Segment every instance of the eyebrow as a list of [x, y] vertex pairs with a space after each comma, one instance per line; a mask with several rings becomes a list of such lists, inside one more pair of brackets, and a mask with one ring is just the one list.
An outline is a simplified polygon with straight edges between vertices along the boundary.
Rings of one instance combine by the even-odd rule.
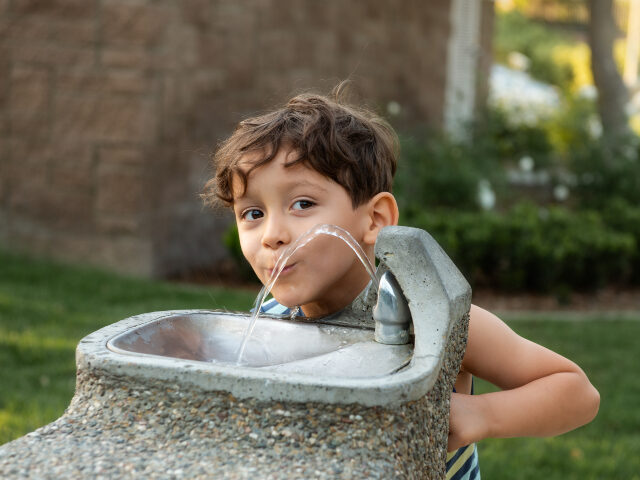
[[322, 186], [312, 182], [310, 182], [306, 180], [301, 180], [303, 181], [296, 181], [288, 182], [294, 186], [311, 187], [322, 191], [324, 192], [328, 191], [323, 187]]
[[[305, 180], [299, 180], [301, 181], [294, 180], [284, 182], [284, 186], [289, 189], [300, 187], [314, 188], [315, 189], [325, 193], [327, 192], [327, 189], [320, 185], [316, 183]], [[250, 189], [248, 187], [243, 196], [237, 197], [237, 200], [249, 197], [249, 193]]]

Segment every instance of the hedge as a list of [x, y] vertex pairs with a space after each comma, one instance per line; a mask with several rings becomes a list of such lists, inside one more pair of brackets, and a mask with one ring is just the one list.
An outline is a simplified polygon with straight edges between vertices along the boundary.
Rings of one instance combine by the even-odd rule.
[[601, 213], [594, 211], [571, 211], [562, 207], [542, 208], [532, 205], [519, 205], [504, 213], [488, 212], [460, 212], [444, 211], [424, 212], [404, 221], [430, 232], [452, 258], [473, 286], [487, 286], [507, 290], [523, 290], [543, 292], [555, 292], [568, 289], [594, 289], [608, 285], [640, 284], [640, 209], [617, 205], [617, 212]]

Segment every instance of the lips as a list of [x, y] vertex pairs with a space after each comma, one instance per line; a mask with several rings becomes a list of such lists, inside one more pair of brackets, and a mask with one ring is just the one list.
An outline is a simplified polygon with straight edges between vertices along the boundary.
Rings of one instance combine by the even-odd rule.
[[[282, 270], [279, 277], [280, 278], [284, 275], [285, 275], [291, 272], [296, 265], [296, 263], [292, 264], [290, 264], [285, 266]], [[267, 269], [267, 270], [269, 277], [270, 278], [271, 278], [275, 271], [275, 270], [276, 269], [272, 268]]]

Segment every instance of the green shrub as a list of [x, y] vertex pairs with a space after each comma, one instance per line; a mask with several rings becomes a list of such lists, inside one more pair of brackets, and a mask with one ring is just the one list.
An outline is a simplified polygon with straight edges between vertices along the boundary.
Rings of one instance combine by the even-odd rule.
[[624, 232], [630, 235], [635, 239], [636, 247], [634, 254], [630, 257], [631, 281], [633, 284], [640, 285], [640, 203], [633, 206], [620, 199], [615, 199], [609, 203], [602, 213], [603, 220], [609, 227], [619, 232]]
[[580, 151], [593, 144], [597, 144], [598, 129], [599, 125], [595, 102], [591, 99], [585, 98], [578, 95], [565, 95], [559, 110], [539, 127], [544, 130], [556, 162], [561, 161], [566, 164], [566, 159], [571, 157], [576, 151]]
[[604, 222], [601, 215], [596, 212], [572, 212], [563, 208], [542, 209], [529, 204], [516, 206], [505, 214], [490, 212], [462, 212], [442, 211], [417, 215], [405, 220], [414, 226], [425, 229], [432, 234], [474, 286], [487, 286], [510, 290], [528, 290], [544, 292], [557, 292], [569, 289], [593, 289], [609, 284], [619, 284], [634, 278], [631, 268], [638, 254], [638, 244], [632, 233], [615, 229]]
[[553, 160], [554, 150], [549, 133], [546, 122], [541, 122], [532, 125], [526, 122], [520, 122], [510, 117], [509, 113], [497, 107], [487, 108], [479, 114], [472, 128], [473, 135], [472, 142], [474, 148], [478, 145], [482, 145], [482, 151], [496, 159], [499, 165], [505, 165], [512, 164], [524, 156], [529, 156], [535, 159], [536, 168], [542, 168], [550, 166]]
[[603, 209], [613, 202], [624, 202], [630, 205], [640, 205], [640, 156], [637, 145], [639, 141], [635, 136], [627, 139], [623, 139], [615, 145], [608, 145], [604, 142], [584, 142], [582, 146], [577, 145], [570, 156], [570, 166], [576, 177], [576, 193], [582, 207]]
[[256, 279], [255, 273], [242, 253], [236, 222], [231, 223], [223, 235], [223, 242], [237, 268], [238, 273], [241, 278], [248, 281]]
[[527, 18], [519, 12], [515, 11], [499, 13], [496, 17], [496, 26], [494, 36], [494, 51], [497, 60], [502, 63], [506, 63], [508, 54], [515, 51], [525, 55], [530, 59], [529, 73], [534, 77], [544, 82], [559, 86], [565, 91], [572, 86], [574, 78], [573, 68], [571, 64], [557, 62], [554, 58], [553, 51], [556, 46], [576, 43], [570, 36], [553, 30], [544, 25]]
[[420, 139], [405, 136], [401, 138], [401, 155], [399, 168], [394, 183], [394, 193], [402, 210], [418, 212], [430, 207], [439, 208], [443, 207], [473, 210], [478, 209], [478, 186], [480, 179], [488, 180], [494, 188], [500, 190], [504, 184], [504, 173], [498, 162], [494, 144], [490, 141], [456, 140], [444, 135], [422, 134]]

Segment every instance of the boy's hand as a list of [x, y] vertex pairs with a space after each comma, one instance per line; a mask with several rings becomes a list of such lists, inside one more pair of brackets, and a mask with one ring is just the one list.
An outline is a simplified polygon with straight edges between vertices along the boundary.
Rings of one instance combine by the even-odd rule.
[[481, 440], [489, 436], [489, 424], [486, 420], [487, 416], [483, 410], [484, 408], [482, 396], [476, 396], [457, 393], [452, 393], [450, 405], [449, 433], [448, 440], [448, 451], [450, 452], [470, 444]]

